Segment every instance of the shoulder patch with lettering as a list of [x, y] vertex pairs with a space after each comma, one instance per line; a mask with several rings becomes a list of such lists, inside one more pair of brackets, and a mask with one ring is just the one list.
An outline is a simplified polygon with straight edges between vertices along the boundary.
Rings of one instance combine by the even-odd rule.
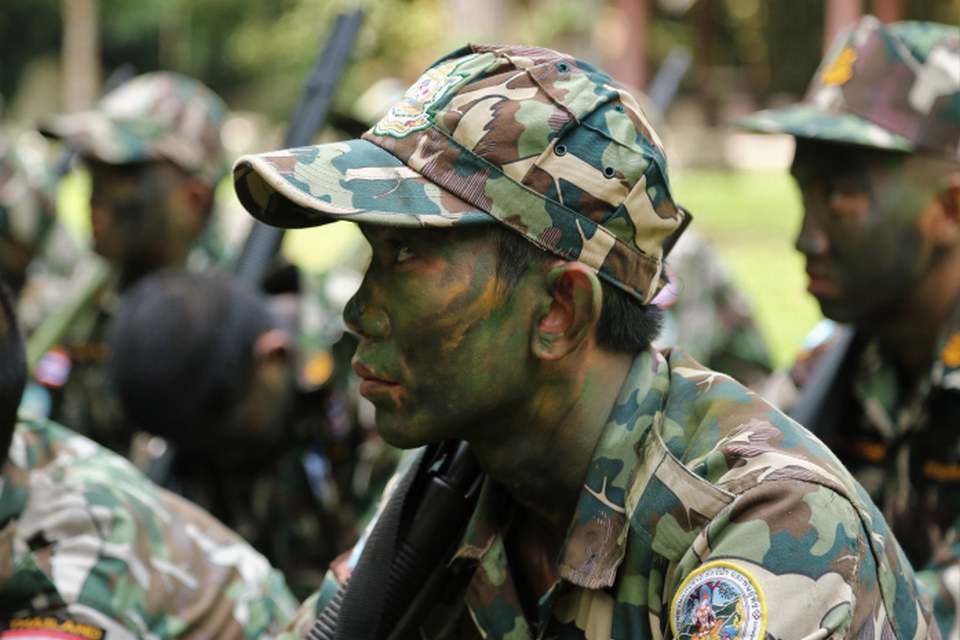
[[670, 622], [674, 637], [692, 640], [758, 640], [764, 638], [767, 616], [763, 595], [755, 579], [743, 568], [729, 561], [711, 561], [697, 568], [686, 577], [675, 593], [671, 604]]
[[37, 614], [20, 616], [7, 619], [0, 622], [0, 639], [41, 640], [51, 639], [64, 640], [103, 640], [106, 632], [100, 627], [59, 615]]

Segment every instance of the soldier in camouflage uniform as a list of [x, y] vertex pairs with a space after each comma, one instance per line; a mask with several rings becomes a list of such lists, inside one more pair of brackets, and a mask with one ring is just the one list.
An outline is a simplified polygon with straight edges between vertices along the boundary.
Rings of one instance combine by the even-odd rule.
[[125, 460], [85, 438], [49, 421], [23, 418], [17, 423], [17, 409], [26, 376], [23, 348], [8, 295], [0, 287], [0, 447], [9, 452], [3, 465], [0, 505], [0, 637], [15, 637], [102, 640], [145, 638], [259, 638], [278, 632], [294, 613], [296, 604], [280, 574], [235, 534], [199, 508], [149, 482]]
[[[109, 447], [125, 452], [128, 438], [121, 428], [116, 401], [107, 384], [103, 365], [108, 353], [103, 337], [119, 292], [145, 274], [158, 268], [184, 266], [205, 270], [218, 261], [216, 245], [208, 234], [216, 184], [225, 171], [220, 132], [228, 110], [219, 97], [196, 80], [175, 73], [156, 72], [137, 76], [105, 95], [93, 110], [55, 117], [40, 128], [42, 133], [59, 139], [78, 152], [91, 174], [91, 224], [95, 251], [109, 263], [109, 271], [93, 270], [89, 283], [78, 286], [80, 300], [70, 300], [63, 314], [72, 314], [57, 347], [38, 366], [38, 382], [50, 388], [54, 395], [52, 415]], [[61, 322], [56, 314], [49, 322]], [[52, 368], [55, 375], [43, 375]]]
[[[325, 568], [338, 552], [357, 541], [356, 522], [367, 506], [357, 500], [353, 482], [364, 431], [349, 428], [356, 421], [338, 392], [344, 387], [335, 378], [349, 372], [350, 349], [344, 371], [337, 371], [331, 346], [340, 336], [332, 326], [326, 343], [315, 342], [308, 362], [299, 346], [294, 325], [298, 312], [288, 313], [286, 298], [262, 296], [225, 277], [166, 270], [143, 278], [122, 298], [107, 339], [112, 353], [110, 368], [124, 414], [133, 426], [170, 443], [166, 449], [154, 437], [136, 449], [135, 462], [168, 487], [205, 508], [260, 549], [283, 572], [294, 591], [307, 596], [321, 584]], [[310, 333], [319, 342], [322, 326]], [[336, 305], [323, 305], [312, 314]], [[149, 455], [159, 449], [164, 455]]]
[[[818, 440], [729, 377], [703, 368], [681, 352], [650, 350], [660, 312], [650, 303], [661, 287], [663, 245], [679, 231], [687, 215], [672, 200], [662, 146], [633, 99], [608, 76], [582, 61], [542, 48], [473, 45], [438, 60], [362, 139], [242, 157], [234, 167], [237, 192], [246, 209], [264, 221], [297, 228], [343, 218], [358, 221], [374, 252], [362, 285], [345, 310], [345, 321], [361, 337], [353, 365], [363, 380], [360, 391], [377, 406], [377, 428], [389, 443], [408, 448], [445, 439], [467, 439], [487, 476], [458, 548], [449, 562], [452, 572], [439, 600], [418, 623], [417, 637], [716, 638], [938, 637], [918, 597], [911, 568], [869, 498]], [[350, 560], [338, 564], [337, 576], [348, 573]]]
[[15, 291], [18, 299], [18, 313], [21, 327], [28, 335], [58, 303], [63, 292], [69, 285], [74, 264], [80, 258], [80, 250], [63, 227], [57, 223], [55, 211], [55, 186], [53, 172], [47, 167], [40, 150], [18, 147], [13, 136], [0, 135], [0, 279]]
[[809, 287], [827, 317], [851, 328], [834, 328], [795, 366], [793, 380], [802, 387], [791, 412], [809, 417], [807, 425], [823, 438], [877, 501], [923, 581], [936, 593], [935, 613], [946, 636], [960, 638], [960, 422], [960, 30], [955, 26], [909, 22], [885, 25], [868, 16], [836, 41], [816, 73], [803, 104], [755, 114], [741, 124], [756, 130], [793, 134], [798, 142], [792, 170], [804, 198], [805, 216], [795, 247], [806, 256]]

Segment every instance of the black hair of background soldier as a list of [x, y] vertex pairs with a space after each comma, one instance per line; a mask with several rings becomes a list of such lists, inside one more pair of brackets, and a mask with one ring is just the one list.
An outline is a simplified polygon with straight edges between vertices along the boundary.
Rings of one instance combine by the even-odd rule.
[[124, 296], [108, 335], [111, 352], [111, 374], [126, 417], [132, 426], [166, 438], [178, 445], [189, 447], [208, 437], [214, 439], [217, 428], [234, 418], [254, 375], [254, 345], [261, 335], [277, 326], [264, 298], [224, 275], [200, 275], [177, 270], [168, 270], [143, 278]]
[[5, 285], [0, 282], [0, 304], [3, 310], [3, 315], [0, 319], [0, 389], [0, 449], [5, 457], [10, 444], [17, 420], [17, 412], [26, 383], [27, 373], [24, 343], [18, 325], [11, 294]]
[[[663, 319], [662, 309], [652, 304], [644, 305], [605, 280], [600, 278], [602, 293], [601, 313], [597, 327], [597, 340], [600, 347], [614, 352], [635, 353], [646, 350], [659, 334]], [[498, 257], [497, 276], [508, 293], [512, 291], [522, 275], [531, 264], [551, 259], [551, 256], [518, 234], [500, 227], [491, 227], [497, 235], [497, 247]]]

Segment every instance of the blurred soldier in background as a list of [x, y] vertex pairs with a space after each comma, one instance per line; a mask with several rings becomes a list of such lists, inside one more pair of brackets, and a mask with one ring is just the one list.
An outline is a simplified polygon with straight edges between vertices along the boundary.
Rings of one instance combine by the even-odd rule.
[[960, 596], [960, 121], [960, 30], [956, 26], [907, 22], [885, 25], [868, 16], [836, 42], [817, 71], [804, 102], [784, 109], [757, 113], [740, 123], [757, 131], [791, 133], [798, 140], [792, 171], [803, 196], [805, 215], [795, 247], [806, 257], [810, 291], [828, 318], [852, 325], [822, 336], [814, 352], [801, 358], [792, 378], [802, 387], [791, 412], [826, 441], [878, 502], [909, 557], [936, 596], [936, 615], [947, 637], [960, 638], [957, 613]]
[[768, 348], [754, 319], [751, 306], [730, 277], [724, 264], [704, 238], [691, 230], [687, 230], [672, 251], [665, 267], [670, 281], [654, 302], [665, 311], [663, 329], [653, 344], [658, 348], [680, 346], [692, 356], [707, 367], [730, 375], [745, 385], [757, 389], [766, 381], [773, 368]]
[[42, 150], [34, 145], [18, 143], [19, 138], [0, 133], [0, 278], [15, 292], [21, 328], [29, 334], [62, 299], [70, 280], [71, 273], [81, 254], [80, 249], [56, 220], [54, 176], [45, 163]]
[[220, 132], [228, 110], [218, 96], [196, 80], [175, 73], [155, 72], [136, 77], [110, 92], [90, 111], [56, 117], [40, 127], [43, 134], [60, 139], [79, 154], [91, 174], [91, 221], [94, 249], [110, 264], [109, 274], [92, 278], [74, 293], [80, 298], [64, 305], [66, 320], [55, 315], [46, 321], [65, 329], [40, 335], [51, 342], [38, 350], [58, 345], [39, 362], [37, 380], [55, 391], [50, 412], [83, 433], [115, 449], [125, 452], [128, 438], [121, 428], [115, 399], [105, 380], [104, 362], [108, 352], [103, 338], [118, 292], [148, 272], [162, 267], [187, 266], [194, 269], [208, 268], [218, 261], [216, 242], [206, 233], [213, 208], [215, 185], [225, 171]]
[[10, 298], [0, 286], [0, 449], [9, 452], [3, 467], [0, 494], [0, 635], [9, 631], [35, 638], [105, 638], [112, 640], [143, 638], [254, 638], [277, 632], [292, 615], [296, 605], [280, 574], [240, 538], [198, 507], [152, 484], [121, 457], [55, 423], [25, 418], [17, 423], [17, 409], [26, 378], [24, 353]]
[[[331, 342], [315, 346], [306, 362], [296, 340], [299, 313], [289, 313], [288, 302], [310, 304], [314, 299], [295, 301], [260, 295], [223, 276], [202, 276], [180, 271], [166, 271], [144, 278], [123, 297], [109, 334], [112, 374], [124, 414], [133, 426], [165, 439], [174, 447], [175, 455], [159, 455], [150, 449], [163, 445], [156, 439], [133, 451], [146, 453], [152, 474], [170, 488], [200, 504], [253, 543], [283, 571], [294, 590], [308, 593], [320, 585], [325, 567], [339, 551], [355, 542], [359, 520], [369, 505], [370, 482], [384, 481], [392, 470], [389, 458], [380, 469], [359, 455], [372, 433], [352, 426], [356, 423], [355, 407], [348, 402], [345, 375], [353, 345], [338, 340], [336, 329], [328, 326]], [[332, 351], [349, 348], [343, 357]]]

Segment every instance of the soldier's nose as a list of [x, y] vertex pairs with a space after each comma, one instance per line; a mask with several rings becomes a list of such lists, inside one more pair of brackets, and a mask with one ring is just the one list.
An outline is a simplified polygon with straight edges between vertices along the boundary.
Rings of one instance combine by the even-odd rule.
[[808, 211], [803, 217], [800, 229], [795, 242], [795, 246], [796, 250], [806, 255], [821, 255], [826, 253], [829, 248], [829, 239], [823, 229], [813, 220], [813, 217]]
[[391, 329], [389, 317], [383, 309], [366, 303], [356, 294], [347, 304], [344, 310], [344, 320], [348, 330], [366, 339], [384, 339], [389, 337]]

